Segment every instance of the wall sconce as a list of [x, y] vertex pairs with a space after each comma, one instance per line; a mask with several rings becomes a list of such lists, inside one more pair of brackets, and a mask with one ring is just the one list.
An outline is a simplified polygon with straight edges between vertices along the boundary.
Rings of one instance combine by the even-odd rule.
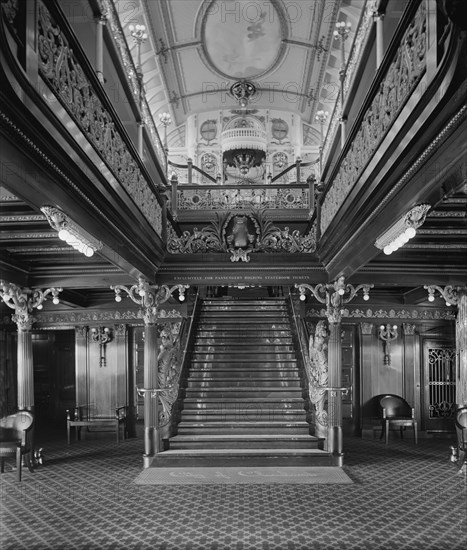
[[381, 325], [379, 328], [379, 338], [383, 341], [384, 351], [384, 365], [391, 365], [390, 346], [390, 342], [395, 340], [398, 336], [397, 325], [392, 325], [388, 324], [386, 325]]
[[98, 326], [91, 329], [91, 337], [93, 341], [99, 344], [100, 354], [99, 367], [106, 367], [105, 348], [106, 344], [112, 340], [111, 328]]
[[81, 228], [66, 215], [63, 211], [56, 207], [48, 206], [44, 206], [40, 208], [46, 217], [51, 227], [58, 232], [58, 237], [77, 250], [82, 253], [87, 257], [92, 257], [96, 251], [101, 250], [103, 246], [102, 242], [94, 238]]
[[396, 250], [405, 244], [416, 235], [416, 231], [424, 222], [428, 211], [432, 206], [428, 204], [422, 204], [414, 207], [400, 219], [388, 230], [375, 241], [375, 246], [381, 250], [387, 255], [389, 255]]

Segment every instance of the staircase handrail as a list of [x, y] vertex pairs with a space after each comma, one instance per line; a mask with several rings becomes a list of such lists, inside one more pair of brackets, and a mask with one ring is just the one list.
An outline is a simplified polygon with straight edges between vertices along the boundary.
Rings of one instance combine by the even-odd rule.
[[180, 387], [180, 382], [187, 368], [189, 349], [190, 344], [193, 334], [193, 326], [198, 312], [200, 301], [198, 288], [196, 295], [191, 314], [188, 319], [183, 319], [174, 347], [178, 348], [177, 361], [177, 371], [176, 376], [171, 385], [165, 388], [161, 388], [159, 392], [162, 408], [158, 416], [158, 426], [161, 428], [167, 426], [165, 438], [169, 439], [172, 434], [173, 428], [176, 421], [175, 412], [182, 397], [181, 393], [183, 388]]
[[182, 164], [176, 163], [170, 160], [169, 159], [168, 164], [168, 165], [174, 167], [174, 168], [185, 169], [188, 171], [189, 175], [189, 182], [192, 178], [191, 177], [190, 170], [194, 170], [206, 178], [214, 183], [217, 183], [217, 179], [213, 177], [197, 166], [192, 163]]
[[[299, 165], [300, 169], [316, 165], [319, 163], [319, 158], [313, 161], [303, 162], [300, 160], [298, 160], [294, 163], [285, 168], [284, 170], [272, 178], [271, 183], [272, 183], [279, 179], [295, 168]], [[297, 180], [297, 184], [301, 183], [300, 182], [298, 177]]]
[[309, 335], [307, 326], [303, 319], [301, 319], [299, 314], [296, 310], [293, 298], [292, 293], [289, 293], [289, 305], [290, 309], [296, 336], [298, 341], [299, 351], [298, 357], [303, 370], [305, 374], [305, 382], [307, 393], [307, 402], [309, 402], [309, 388], [311, 383], [308, 366], [310, 361], [309, 357], [308, 348]]

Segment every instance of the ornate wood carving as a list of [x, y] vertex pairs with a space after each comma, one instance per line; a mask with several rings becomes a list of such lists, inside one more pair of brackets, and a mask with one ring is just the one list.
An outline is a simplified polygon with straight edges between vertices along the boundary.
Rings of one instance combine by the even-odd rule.
[[395, 119], [425, 70], [426, 62], [426, 5], [422, 1], [411, 24], [406, 31], [395, 57], [387, 72], [378, 92], [364, 116], [359, 129], [345, 157], [342, 162], [338, 173], [324, 199], [321, 211], [321, 234], [325, 232], [378, 146], [387, 131]]
[[[179, 237], [170, 231], [167, 246], [168, 252], [172, 254], [179, 254], [213, 252], [230, 252], [239, 255], [241, 250], [251, 252], [286, 252], [293, 253], [297, 252], [308, 253], [314, 252], [316, 248], [315, 225], [307, 235], [302, 236], [298, 230], [290, 232], [288, 226], [283, 230], [273, 224], [268, 218], [263, 210], [240, 216], [234, 213], [222, 214], [217, 214], [217, 220], [209, 225], [200, 229], [195, 228], [192, 235], [187, 231]], [[237, 243], [235, 233], [235, 220], [240, 217], [246, 219], [245, 224], [252, 229], [248, 233], [244, 246], [239, 242]], [[233, 256], [232, 261], [237, 261]]]
[[39, 61], [39, 71], [83, 133], [97, 150], [157, 233], [162, 235], [162, 209], [156, 196], [150, 188], [117, 128], [111, 114], [104, 107], [77, 60], [67, 39], [53, 19], [43, 2], [39, 2], [37, 26]]

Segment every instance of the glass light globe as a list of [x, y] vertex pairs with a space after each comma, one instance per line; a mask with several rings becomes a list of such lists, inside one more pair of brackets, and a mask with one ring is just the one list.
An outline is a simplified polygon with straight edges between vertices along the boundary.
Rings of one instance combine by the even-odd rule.
[[59, 298], [56, 296], [55, 296], [52, 301], [54, 302], [52, 303], [56, 305], [59, 304]]
[[416, 229], [413, 227], [408, 227], [405, 231], [405, 233], [408, 237], [409, 239], [413, 238], [416, 234]]
[[303, 301], [307, 300], [306, 299], [306, 298], [305, 294], [301, 294], [300, 296], [300, 300]]
[[115, 299], [116, 302], [120, 302], [122, 301], [122, 297], [118, 294], [116, 294]]

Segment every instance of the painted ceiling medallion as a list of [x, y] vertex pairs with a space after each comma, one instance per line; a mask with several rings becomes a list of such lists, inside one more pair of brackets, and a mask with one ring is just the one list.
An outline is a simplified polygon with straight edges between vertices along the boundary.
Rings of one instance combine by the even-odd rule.
[[282, 39], [281, 18], [274, 4], [270, 0], [259, 2], [252, 2], [248, 0], [213, 0], [205, 12], [205, 18], [203, 22], [203, 42], [208, 60], [216, 71], [227, 77], [240, 79], [258, 77], [269, 71], [277, 62], [282, 51]]

